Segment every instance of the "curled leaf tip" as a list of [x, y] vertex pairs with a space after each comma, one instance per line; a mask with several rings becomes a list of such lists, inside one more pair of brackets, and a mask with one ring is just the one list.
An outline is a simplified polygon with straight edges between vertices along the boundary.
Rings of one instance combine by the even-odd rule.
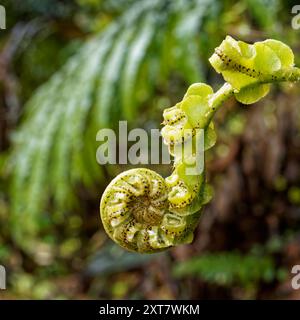
[[241, 41], [237, 41], [228, 35], [218, 48], [216, 48], [214, 53], [209, 60], [211, 64], [219, 74], [220, 72], [225, 80], [232, 85], [236, 92], [235, 96], [238, 101], [245, 104], [251, 104], [263, 98], [270, 91], [270, 85], [266, 82], [288, 79], [294, 65], [294, 56], [292, 50], [285, 44], [277, 40], [270, 39], [252, 44]]

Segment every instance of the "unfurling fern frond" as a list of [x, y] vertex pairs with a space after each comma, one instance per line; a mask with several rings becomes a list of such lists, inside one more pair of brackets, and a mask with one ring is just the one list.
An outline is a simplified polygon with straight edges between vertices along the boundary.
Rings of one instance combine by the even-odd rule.
[[[213, 2], [208, 0], [176, 1], [143, 0], [135, 2], [116, 20], [82, 46], [78, 53], [72, 57], [62, 69], [52, 76], [50, 80], [41, 86], [26, 104], [23, 122], [15, 134], [13, 148], [8, 162], [12, 173], [11, 196], [12, 206], [11, 223], [13, 227], [15, 240], [26, 249], [29, 243], [39, 232], [39, 221], [45, 216], [49, 203], [53, 204], [51, 211], [63, 212], [71, 208], [76, 201], [75, 187], [80, 182], [91, 187], [102, 178], [101, 168], [97, 164], [95, 158], [96, 150], [95, 137], [98, 130], [105, 126], [110, 126], [119, 119], [134, 119], [138, 105], [151, 95], [153, 85], [157, 84], [166, 79], [174, 68], [189, 82], [201, 78], [201, 70], [198, 61], [199, 53], [193, 37], [198, 34], [204, 16]], [[184, 23], [185, 14], [192, 14], [194, 23], [190, 27], [188, 34], [178, 33], [178, 23]], [[151, 69], [151, 77], [157, 82], [149, 81], [149, 76], [142, 72], [143, 68]], [[136, 94], [141, 90], [150, 92], [149, 96], [141, 98]], [[184, 56], [186, 62], [182, 63]], [[187, 42], [192, 43], [187, 47]]]
[[[300, 69], [294, 65], [294, 55], [291, 49], [282, 42], [272, 39], [251, 44], [235, 40], [228, 35], [209, 60], [217, 72], [221, 73], [227, 82], [215, 93], [209, 85], [202, 83], [196, 83], [190, 86], [182, 100], [173, 107], [165, 109], [163, 113], [164, 126], [161, 132], [170, 153], [174, 158], [174, 167], [171, 175], [165, 179], [153, 171], [139, 168], [123, 172], [115, 178], [109, 185], [102, 196], [100, 204], [100, 215], [105, 229], [110, 237], [121, 246], [127, 249], [141, 253], [151, 253], [191, 242], [203, 207], [211, 198], [210, 188], [206, 184], [204, 166], [198, 166], [198, 170], [191, 170], [191, 166], [196, 167], [205, 151], [215, 144], [215, 135], [208, 133], [213, 131], [212, 119], [215, 113], [222, 105], [224, 101], [234, 95], [238, 101], [248, 104], [254, 103], [264, 97], [268, 92], [271, 83], [282, 81], [300, 82]], [[198, 140], [202, 136], [202, 147]]]

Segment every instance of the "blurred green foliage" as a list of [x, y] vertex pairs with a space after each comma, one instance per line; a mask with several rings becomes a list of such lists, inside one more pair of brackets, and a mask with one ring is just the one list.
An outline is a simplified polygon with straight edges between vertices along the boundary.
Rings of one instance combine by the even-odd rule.
[[[54, 211], [63, 212], [72, 208], [76, 202], [74, 187], [80, 182], [90, 189], [103, 178], [101, 169], [95, 160], [96, 144], [94, 139], [99, 128], [115, 126], [118, 119], [127, 119], [131, 121], [137, 117], [138, 106], [143, 106], [158, 88], [165, 86], [171, 73], [175, 71], [191, 84], [202, 78], [199, 57], [199, 48], [194, 40], [205, 16], [211, 13], [212, 1], [144, 1], [136, 2], [131, 6], [98, 35], [87, 41], [59, 72], [55, 73], [47, 83], [40, 87], [26, 105], [22, 124], [14, 135], [14, 146], [9, 161], [13, 175], [11, 188], [12, 202], [12, 223], [16, 241], [21, 245], [25, 245], [24, 238], [28, 240], [30, 235], [35, 235], [41, 227], [41, 212], [45, 212], [51, 198]], [[18, 222], [22, 216], [22, 227]]]
[[273, 281], [276, 276], [275, 266], [274, 263], [270, 257], [261, 257], [250, 254], [244, 256], [237, 253], [231, 253], [215, 253], [203, 255], [182, 263], [177, 266], [174, 271], [175, 275], [179, 277], [190, 275], [195, 275], [208, 282], [226, 286], [231, 286], [237, 284], [241, 285], [243, 287], [255, 286], [258, 281], [262, 281], [269, 282]]
[[[185, 297], [173, 289], [172, 281], [184, 282], [185, 278], [197, 276], [205, 282], [228, 286], [257, 287], [248, 289], [256, 291], [261, 282], [283, 281], [283, 268], [278, 267], [278, 256], [283, 250], [283, 239], [273, 242], [274, 247], [280, 247], [279, 251], [269, 251], [265, 254], [251, 252], [253, 242], [244, 254], [233, 251], [212, 253], [198, 256], [197, 245], [194, 253], [186, 256], [179, 265], [171, 252], [176, 278], [161, 280], [160, 266], [148, 271], [157, 259], [118, 252], [106, 244], [106, 236], [99, 226], [98, 208], [101, 192], [113, 176], [125, 168], [121, 166], [99, 166], [95, 158], [97, 146], [96, 132], [103, 127], [116, 128], [118, 120], [129, 120], [129, 127], [159, 128], [162, 110], [180, 99], [190, 83], [205, 81], [217, 87], [221, 80], [206, 62], [213, 50], [227, 34], [249, 42], [272, 38], [284, 41], [296, 50], [296, 63], [300, 64], [299, 45], [299, 34], [290, 28], [292, 1], [266, 0], [242, 0], [237, 2], [229, 0], [76, 0], [61, 1], [6, 0], [2, 3], [8, 11], [6, 30], [1, 30], [0, 45], [2, 52], [12, 52], [8, 59], [4, 60], [5, 70], [0, 87], [1, 122], [0, 157], [0, 262], [12, 269], [14, 275], [10, 279], [11, 292], [18, 297], [41, 298], [55, 298], [74, 297], [80, 292], [87, 292], [93, 297], [99, 296], [120, 298], [151, 297], [149, 286], [156, 286], [154, 297]], [[215, 158], [225, 159], [231, 156], [231, 144], [240, 139], [247, 140], [243, 135], [248, 119], [247, 111], [230, 102], [227, 113], [221, 114], [218, 122], [219, 144], [207, 160], [212, 163]], [[289, 182], [287, 178], [291, 174], [284, 172], [274, 180], [275, 197], [265, 202], [290, 201], [292, 217], [298, 217], [299, 197], [299, 181]], [[84, 270], [88, 278], [95, 277], [88, 290], [80, 288], [81, 283], [88, 280], [76, 276]], [[279, 226], [280, 233], [289, 229], [296, 238], [293, 222], [288, 219]], [[18, 98], [20, 107], [16, 111], [11, 105], [12, 93]], [[265, 119], [271, 126], [274, 121], [274, 109], [272, 105], [272, 116]], [[20, 29], [32, 30], [19, 39]], [[164, 261], [170, 259], [167, 255], [158, 260]], [[14, 122], [8, 115], [14, 111]], [[248, 202], [238, 205], [251, 207]], [[15, 85], [10, 85], [12, 77]], [[137, 286], [142, 283], [142, 290]]]

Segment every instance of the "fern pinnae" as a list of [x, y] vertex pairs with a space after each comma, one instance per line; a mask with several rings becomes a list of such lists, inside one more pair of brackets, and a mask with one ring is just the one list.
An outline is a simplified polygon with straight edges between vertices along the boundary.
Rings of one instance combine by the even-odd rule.
[[121, 18], [119, 24], [119, 34], [111, 51], [111, 54], [101, 75], [101, 83], [96, 100], [96, 104], [100, 118], [98, 116], [98, 121], [100, 127], [106, 127], [110, 121], [110, 114], [108, 111], [112, 105], [111, 103], [113, 99], [119, 74], [122, 70], [123, 64], [128, 53], [127, 50], [138, 27], [143, 14], [150, 12], [156, 5], [160, 1], [155, 0], [153, 1], [144, 1], [134, 6], [125, 14]]
[[[37, 157], [40, 155], [41, 141], [40, 137], [41, 133], [45, 133], [44, 129], [49, 125], [48, 119], [52, 117], [47, 118], [47, 112], [40, 121], [44, 127], [40, 129], [40, 123], [38, 122], [35, 127], [32, 123], [32, 126], [25, 126], [20, 129], [17, 134], [17, 147], [10, 157], [14, 164], [15, 169], [13, 174], [11, 187], [12, 207], [12, 223], [17, 234], [20, 230], [20, 225], [18, 221], [19, 218], [31, 220], [32, 216], [28, 217], [27, 214], [28, 198], [31, 194], [28, 190], [32, 188], [31, 183]], [[50, 100], [44, 100], [42, 106], [45, 110], [53, 108], [53, 100], [49, 99]], [[38, 117], [33, 117], [32, 122], [34, 123]], [[52, 113], [53, 116], [57, 110], [54, 110]], [[51, 136], [47, 138], [51, 141]], [[36, 212], [31, 212], [34, 216]], [[32, 203], [36, 203], [34, 199]], [[23, 214], [23, 218], [19, 216]]]
[[127, 29], [120, 33], [114, 46], [112, 49], [111, 55], [106, 63], [105, 67], [102, 74], [100, 75], [102, 80], [97, 97], [96, 103], [98, 111], [99, 116], [99, 127], [107, 127], [110, 121], [111, 112], [109, 111], [112, 107], [112, 102], [114, 99], [114, 95], [119, 74], [122, 66], [122, 62], [124, 61], [128, 45], [132, 36], [134, 32], [135, 26]]
[[[93, 118], [94, 108], [94, 101], [96, 93], [99, 88], [99, 76], [104, 68], [108, 53], [114, 41], [114, 38], [119, 29], [117, 25], [113, 25], [112, 27], [108, 28], [100, 39], [97, 38], [93, 41], [96, 41], [97, 45], [96, 53], [92, 55], [91, 59], [95, 59], [95, 62], [90, 65], [91, 76], [86, 80], [88, 84], [85, 95], [85, 105], [79, 105], [79, 110], [75, 111], [75, 125], [72, 129], [72, 139], [71, 143], [72, 147], [72, 158], [70, 168], [72, 183], [74, 183], [82, 177], [83, 182], [87, 176], [93, 171], [92, 176], [96, 177], [100, 174], [98, 170], [92, 170], [92, 166], [98, 169], [98, 167], [93, 160], [92, 165], [89, 160], [86, 162], [87, 149], [86, 144], [88, 139], [92, 139], [94, 143], [94, 134], [88, 138], [87, 137], [86, 127], [88, 122], [91, 124]], [[95, 171], [98, 171], [98, 174], [95, 174]], [[90, 162], [90, 166], [86, 164]], [[74, 176], [76, 172], [78, 176]], [[92, 179], [90, 179], [90, 185]], [[95, 149], [93, 153], [95, 154]]]
[[203, 22], [203, 18], [212, 2], [206, 1], [201, 1], [200, 6], [197, 2], [193, 1], [188, 5], [184, 8], [186, 10], [180, 10], [177, 14], [176, 18], [177, 20], [175, 29], [174, 27], [174, 32], [176, 40], [176, 47], [179, 53], [177, 66], [178, 66], [183, 75], [186, 75], [188, 82], [193, 83], [202, 80], [203, 76], [201, 62], [199, 59], [199, 48], [197, 42], [195, 39], [197, 34], [201, 28]]
[[[37, 124], [33, 126], [34, 130], [20, 130], [19, 134], [24, 141], [34, 139], [28, 146], [25, 143], [22, 148], [25, 148], [25, 152], [21, 153], [24, 158], [20, 158], [16, 165], [18, 169], [20, 162], [20, 168], [25, 174], [19, 171], [16, 172], [13, 195], [20, 193], [21, 195], [19, 201], [24, 205], [21, 207], [16, 206], [13, 211], [12, 222], [15, 226], [14, 229], [17, 238], [23, 232], [33, 235], [37, 232], [36, 215], [43, 210], [46, 204], [46, 194], [45, 189], [47, 186], [46, 176], [49, 168], [50, 160], [50, 150], [53, 144], [56, 131], [60, 124], [62, 114], [69, 97], [67, 90], [73, 81], [66, 81], [61, 84], [60, 88], [61, 96], [54, 95], [52, 99], [44, 100], [41, 106], [44, 112], [37, 115], [43, 114], [42, 118], [34, 115], [32, 122]], [[73, 73], [81, 64], [79, 59], [77, 67], [73, 60], [68, 65], [67, 73], [68, 77], [73, 78]], [[24, 222], [21, 233], [21, 228], [17, 227], [19, 225], [17, 217], [21, 215]], [[30, 177], [25, 175], [30, 171]], [[12, 201], [18, 203], [16, 198]]]
[[[70, 89], [72, 93], [66, 106], [61, 120], [64, 125], [60, 126], [57, 136], [52, 171], [53, 171], [53, 185], [57, 182], [66, 186], [70, 185], [70, 176], [63, 176], [68, 172], [71, 174], [73, 158], [73, 154], [78, 153], [82, 144], [81, 137], [82, 122], [85, 123], [85, 117], [89, 111], [91, 106], [90, 95], [98, 71], [100, 67], [99, 60], [99, 56], [98, 52], [101, 51], [98, 44], [98, 39], [94, 39], [88, 54], [74, 76], [75, 82]], [[63, 192], [59, 198], [61, 198], [60, 203], [64, 198]], [[54, 190], [59, 190], [61, 189], [54, 185]], [[70, 188], [62, 188], [66, 192]]]
[[[105, 72], [109, 72], [109, 68], [105, 67], [110, 63], [114, 65], [110, 58], [110, 54], [114, 52], [117, 47], [115, 46], [118, 34], [124, 35], [119, 31], [124, 29], [124, 19], [128, 23], [130, 22], [123, 17], [119, 23], [114, 23], [105, 33], [101, 42], [99, 40], [99, 46], [102, 49], [99, 60], [100, 66], [96, 80], [94, 84], [94, 89], [91, 95], [92, 103], [92, 107], [89, 114], [86, 118], [90, 125], [84, 133], [85, 141], [84, 152], [75, 154], [73, 158], [77, 158], [76, 162], [82, 167], [82, 173], [83, 171], [82, 178], [90, 185], [95, 183], [95, 177], [101, 177], [101, 172], [99, 172], [99, 167], [95, 159], [96, 148], [95, 139], [97, 131], [101, 128], [100, 124], [101, 118], [103, 111], [101, 111], [100, 98], [103, 91], [103, 78], [105, 78]], [[124, 62], [121, 50], [125, 50], [124, 43], [121, 49], [116, 51], [115, 55], [120, 57]], [[115, 86], [105, 86], [109, 91], [109, 95], [114, 94]], [[139, 8], [136, 12], [136, 18], [138, 18]], [[71, 163], [75, 165], [75, 161]]]
[[156, 21], [155, 16], [151, 11], [145, 18], [140, 30], [138, 30], [137, 35], [133, 41], [128, 51], [121, 78], [122, 79], [120, 88], [122, 103], [122, 113], [125, 119], [131, 120], [134, 118], [135, 110], [136, 98], [134, 94], [137, 90], [136, 89], [137, 81], [137, 77], [141, 63], [146, 59], [147, 50], [152, 40], [153, 36], [156, 31]]
[[[34, 150], [30, 150], [32, 157], [32, 167], [29, 178], [24, 181], [20, 184], [21, 190], [15, 190], [18, 192], [22, 192], [22, 197], [23, 199], [21, 203], [25, 204], [21, 211], [13, 213], [13, 216], [22, 214], [22, 218], [23, 223], [22, 226], [17, 228], [18, 233], [28, 233], [32, 235], [36, 234], [37, 231], [36, 218], [37, 213], [42, 211], [41, 206], [46, 195], [45, 189], [46, 187], [44, 184], [46, 183], [45, 179], [47, 170], [49, 153], [55, 131], [59, 122], [56, 122], [57, 118], [56, 117], [62, 111], [55, 109], [43, 133], [47, 136], [47, 141], [43, 135], [42, 139], [38, 141], [38, 145]], [[19, 225], [18, 219], [13, 219], [14, 224]]]

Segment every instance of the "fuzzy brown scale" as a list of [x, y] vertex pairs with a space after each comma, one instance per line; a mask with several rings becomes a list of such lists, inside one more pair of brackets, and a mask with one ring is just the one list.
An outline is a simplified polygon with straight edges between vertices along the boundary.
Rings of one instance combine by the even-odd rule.
[[227, 67], [231, 68], [234, 70], [244, 74], [248, 76], [253, 78], [257, 78], [263, 75], [260, 71], [256, 71], [255, 69], [248, 68], [240, 64], [235, 62], [229, 57], [219, 48], [217, 48], [216, 47], [215, 52], [221, 60], [225, 63]]
[[130, 177], [128, 173], [114, 179], [102, 198], [101, 205], [101, 217], [105, 228], [109, 235], [118, 243], [127, 249], [142, 252], [153, 252], [162, 250], [170, 246], [170, 242], [166, 237], [163, 226], [163, 217], [168, 211], [167, 188], [165, 182], [162, 177], [147, 169], [133, 169], [128, 171], [135, 172]]
[[164, 120], [163, 124], [166, 125], [174, 125], [179, 123], [177, 122], [179, 122], [185, 118], [186, 118], [186, 115], [183, 113], [178, 114], [174, 115], [174, 119], [168, 119]]
[[195, 127], [189, 130], [193, 131], [192, 132], [191, 134], [189, 133], [188, 132], [186, 136], [182, 136], [174, 140], [173, 136], [168, 143], [172, 148], [173, 146], [185, 143], [187, 140], [192, 138], [195, 137], [197, 128], [198, 129], [200, 129], [200, 127]]
[[183, 200], [179, 203], [173, 204], [175, 203], [170, 203], [170, 205], [172, 208], [176, 208], [178, 209], [183, 208], [191, 204], [193, 201], [197, 193], [199, 192], [200, 184], [197, 184], [192, 188], [191, 193], [186, 186], [182, 181], [178, 181], [173, 187], [178, 187], [189, 192], [189, 196], [187, 199]]

